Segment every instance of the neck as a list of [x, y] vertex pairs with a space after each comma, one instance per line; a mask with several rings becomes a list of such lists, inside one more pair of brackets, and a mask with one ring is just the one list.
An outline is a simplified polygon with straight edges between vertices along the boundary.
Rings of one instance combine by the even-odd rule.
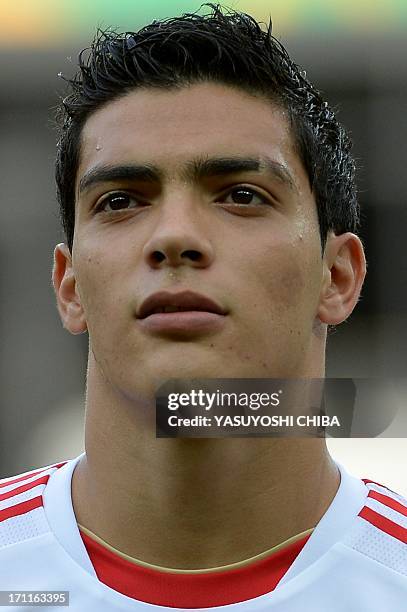
[[75, 470], [73, 477], [72, 496], [77, 521], [121, 552], [151, 564], [182, 569], [194, 569], [228, 565], [256, 555], [316, 525], [333, 499], [339, 485], [339, 472], [327, 451], [324, 439], [265, 438], [201, 439], [157, 439], [150, 420], [140, 416], [146, 413], [146, 405], [138, 407], [124, 397], [119, 397], [94, 371], [88, 373], [86, 432], [86, 455]]

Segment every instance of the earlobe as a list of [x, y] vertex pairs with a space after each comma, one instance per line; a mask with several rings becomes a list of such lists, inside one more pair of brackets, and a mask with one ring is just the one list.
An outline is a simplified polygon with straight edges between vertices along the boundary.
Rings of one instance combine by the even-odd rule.
[[59, 243], [54, 250], [54, 260], [52, 274], [52, 280], [56, 297], [58, 310], [64, 327], [71, 333], [75, 335], [83, 333], [87, 331], [87, 326], [79, 294], [77, 290], [77, 285], [72, 265], [72, 258], [66, 243]]
[[363, 247], [359, 238], [351, 232], [338, 235], [331, 233], [328, 237], [324, 257], [324, 276], [321, 289], [320, 300], [317, 315], [322, 322], [332, 326], [343, 322], [350, 316], [359, 299], [366, 272], [366, 264]]

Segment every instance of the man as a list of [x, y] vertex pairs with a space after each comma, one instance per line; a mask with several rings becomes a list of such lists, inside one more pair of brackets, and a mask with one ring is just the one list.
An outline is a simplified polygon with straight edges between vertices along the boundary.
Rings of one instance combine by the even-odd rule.
[[87, 376], [85, 453], [76, 459], [1, 482], [0, 534], [1, 590], [68, 591], [72, 610], [197, 609], [360, 611], [405, 610], [407, 592], [406, 501], [385, 487], [353, 478], [331, 460], [323, 438], [156, 439], [154, 425], [154, 394], [158, 380], [173, 378], [323, 378], [327, 327], [347, 320], [358, 300], [365, 273], [364, 249], [357, 235], [358, 211], [350, 140], [330, 109], [273, 36], [246, 14], [226, 13], [213, 4], [208, 15], [193, 14], [150, 24], [137, 33], [101, 33], [87, 56], [81, 54], [78, 75], [70, 81], [72, 91], [64, 101], [57, 164], [57, 185], [66, 242], [55, 247], [53, 281], [63, 326], [72, 334], [89, 333], [89, 356]]

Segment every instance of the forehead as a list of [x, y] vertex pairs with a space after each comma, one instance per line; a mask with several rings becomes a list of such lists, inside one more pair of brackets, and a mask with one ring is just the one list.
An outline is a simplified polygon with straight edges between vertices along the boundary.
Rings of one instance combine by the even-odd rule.
[[295, 152], [286, 112], [264, 99], [231, 87], [213, 83], [199, 83], [176, 89], [166, 90], [151, 88], [135, 90], [105, 105], [90, 116], [84, 126], [81, 137], [80, 165], [77, 180], [94, 166], [117, 163], [140, 161], [153, 163], [163, 169], [163, 173], [175, 177], [186, 162], [199, 156], [244, 154], [253, 155], [266, 155], [290, 169], [292, 174], [297, 175], [299, 181], [306, 179], [300, 162]]

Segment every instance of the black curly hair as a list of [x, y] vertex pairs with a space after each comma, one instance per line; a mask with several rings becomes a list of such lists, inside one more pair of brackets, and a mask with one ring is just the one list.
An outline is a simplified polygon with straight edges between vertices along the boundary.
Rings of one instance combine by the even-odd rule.
[[[296, 151], [306, 170], [316, 202], [323, 254], [329, 230], [339, 234], [348, 231], [357, 232], [360, 217], [355, 180], [355, 162], [351, 153], [352, 143], [345, 129], [337, 120], [333, 110], [309, 81], [299, 66], [292, 61], [284, 47], [272, 34], [272, 21], [264, 29], [250, 15], [224, 8], [217, 4], [206, 3], [195, 13], [153, 22], [136, 32], [98, 31], [91, 47], [82, 51], [78, 59], [78, 71], [73, 78], [66, 78], [70, 92], [62, 101], [57, 112], [59, 135], [56, 164], [57, 196], [60, 208], [60, 216], [69, 248], [72, 252], [75, 212], [75, 195], [74, 188], [79, 159], [82, 129], [88, 117], [102, 106], [140, 87], [175, 89], [189, 84], [208, 81], [228, 85], [254, 95], [260, 95], [272, 103], [287, 111]], [[202, 7], [209, 7], [210, 13], [200, 14]]]

